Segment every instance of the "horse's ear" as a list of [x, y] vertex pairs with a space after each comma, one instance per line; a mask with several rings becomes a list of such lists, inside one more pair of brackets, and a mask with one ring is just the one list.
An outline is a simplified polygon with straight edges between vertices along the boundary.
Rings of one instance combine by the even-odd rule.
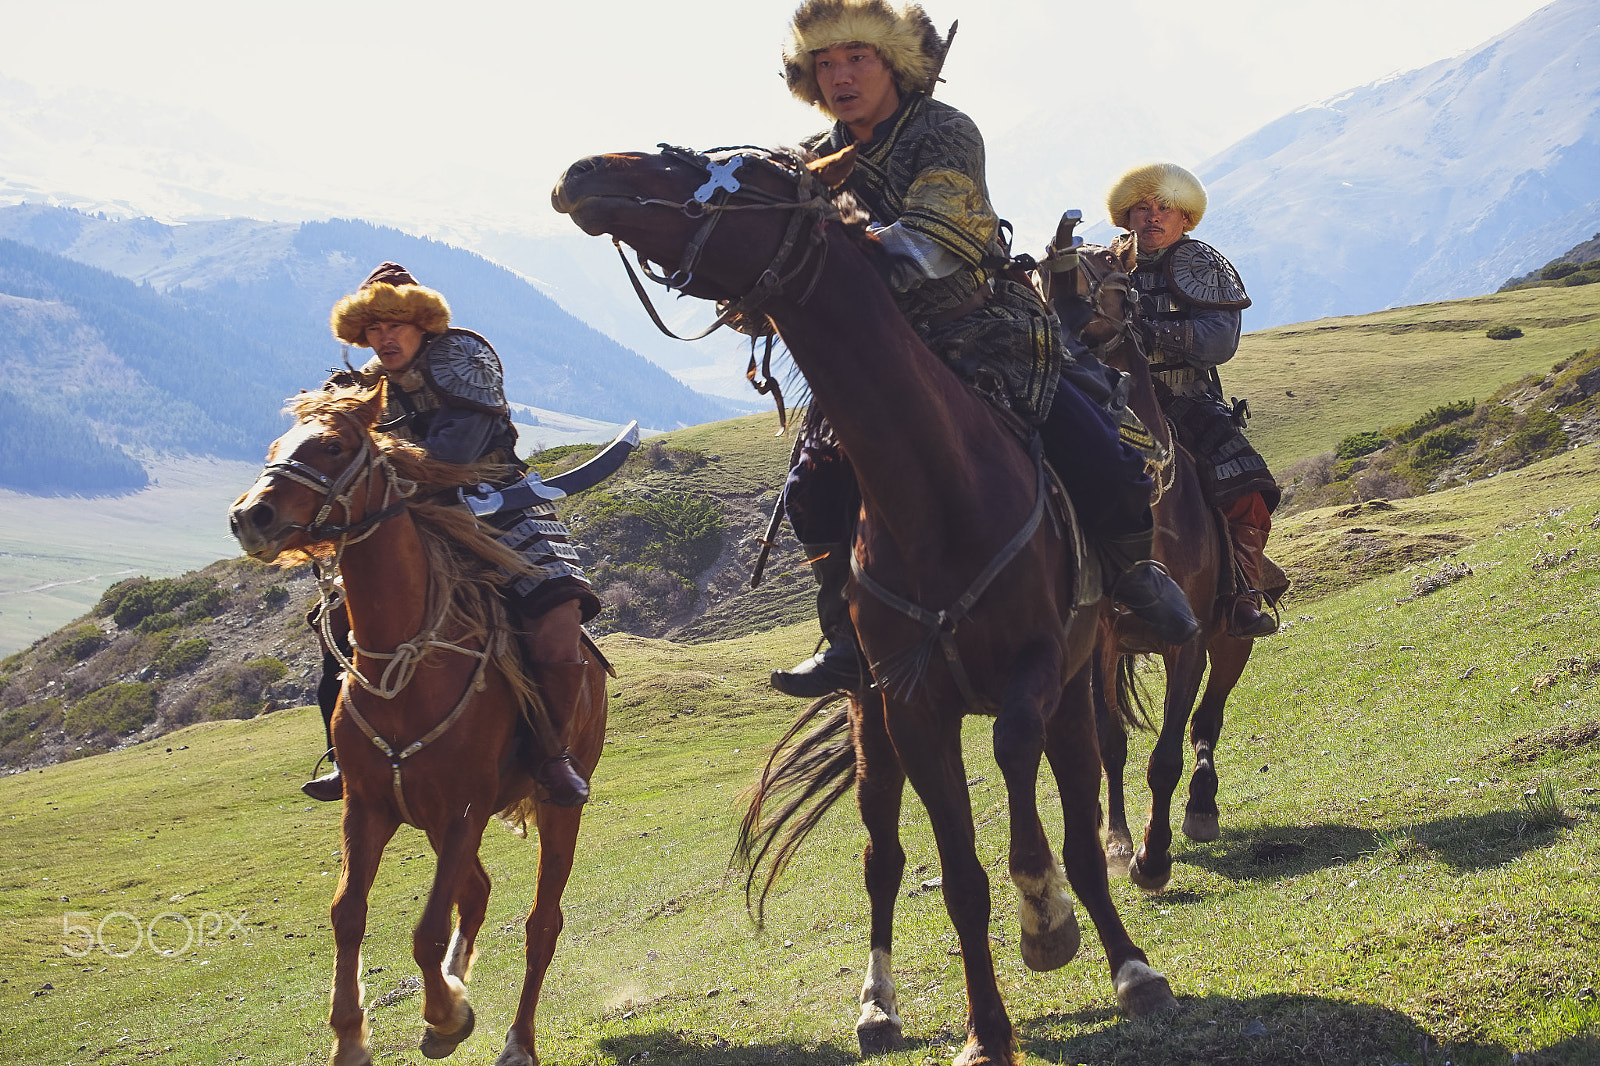
[[838, 189], [851, 174], [857, 158], [857, 146], [852, 144], [831, 155], [814, 160], [806, 164], [808, 170], [832, 190]]
[[360, 407], [353, 413], [369, 428], [379, 423], [382, 419], [384, 404], [384, 383], [380, 380], [371, 390], [361, 403]]

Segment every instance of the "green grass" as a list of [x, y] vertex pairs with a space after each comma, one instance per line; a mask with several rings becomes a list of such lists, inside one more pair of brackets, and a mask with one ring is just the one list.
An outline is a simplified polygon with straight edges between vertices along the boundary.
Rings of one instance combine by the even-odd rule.
[[[1122, 1019], [1092, 936], [1079, 960], [1048, 976], [1022, 967], [1005, 867], [1005, 798], [981, 719], [965, 732], [980, 853], [993, 882], [997, 973], [1024, 1050], [1037, 1063], [1322, 1063], [1591, 1064], [1600, 1060], [1600, 707], [1600, 458], [1592, 446], [1464, 490], [1398, 502], [1373, 538], [1451, 534], [1450, 555], [1380, 568], [1287, 601], [1285, 632], [1263, 643], [1233, 700], [1219, 752], [1223, 837], [1208, 846], [1179, 840], [1170, 890], [1148, 898], [1121, 880], [1112, 886], [1125, 922], [1179, 994], [1180, 1012], [1151, 1022]], [[336, 809], [307, 803], [296, 790], [321, 742], [314, 711], [197, 725], [148, 745], [0, 780], [0, 1040], [9, 1062], [322, 1062], [330, 1040], [323, 1021], [333, 952], [326, 911], [338, 870]], [[848, 803], [830, 815], [770, 900], [765, 930], [745, 916], [739, 879], [725, 871], [743, 788], [797, 707], [764, 689], [765, 670], [806, 654], [815, 634], [804, 624], [735, 640], [685, 645], [614, 635], [604, 645], [623, 675], [613, 683], [612, 725], [566, 906], [567, 924], [540, 1009], [540, 1047], [546, 1064], [844, 1062], [854, 1058], [852, 1023], [868, 938], [858, 859], [864, 836]], [[897, 913], [896, 970], [912, 1050], [883, 1059], [890, 1066], [946, 1061], [960, 1042], [964, 993], [940, 894], [916, 888], [939, 870], [923, 812], [913, 801], [902, 818], [910, 869]], [[418, 1064], [419, 1003], [400, 983], [413, 972], [409, 934], [432, 868], [420, 835], [403, 829], [380, 872], [364, 959], [378, 1061]], [[484, 847], [495, 890], [472, 984], [480, 1031], [451, 1061], [492, 1063], [512, 1014], [521, 970], [520, 915], [531, 900], [534, 845], [496, 830]], [[66, 955], [62, 915], [227, 917], [209, 943], [183, 954]], [[1273, 542], [1302, 575], [1345, 564], [1317, 539], [1380, 527], [1373, 515], [1323, 510], [1282, 522]], [[1414, 596], [1447, 563], [1472, 573]], [[134, 927], [111, 916], [105, 935], [126, 950]], [[181, 922], [167, 917], [162, 941], [181, 947]], [[1061, 820], [1046, 786], [1044, 815], [1053, 837]], [[1150, 739], [1139, 737], [1133, 759], [1135, 782]]]
[[[1558, 361], [1594, 345], [1600, 317], [1600, 286], [1537, 288], [1278, 327], [1246, 334], [1236, 357], [1219, 369], [1227, 394], [1250, 398], [1253, 417], [1247, 434], [1274, 470], [1334, 448], [1348, 433], [1412, 421], [1437, 404], [1469, 397], [1487, 398], [1501, 385], [1532, 373], [1544, 374]], [[1518, 325], [1525, 335], [1509, 342], [1486, 337], [1489, 325]]]

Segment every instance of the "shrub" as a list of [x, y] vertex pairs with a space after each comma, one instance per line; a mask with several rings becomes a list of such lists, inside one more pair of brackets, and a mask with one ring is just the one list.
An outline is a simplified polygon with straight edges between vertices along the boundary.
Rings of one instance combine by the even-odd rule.
[[215, 581], [209, 578], [197, 576], [188, 578], [147, 581], [130, 589], [122, 596], [112, 612], [117, 625], [124, 628], [135, 625], [148, 616], [168, 612], [214, 589]]
[[249, 719], [261, 714], [267, 707], [265, 688], [287, 675], [288, 669], [279, 659], [268, 657], [241, 664], [224, 666], [175, 701], [167, 714], [174, 723], [185, 724], [204, 719]]
[[1473, 443], [1472, 436], [1459, 427], [1448, 426], [1429, 432], [1418, 439], [1412, 447], [1409, 464], [1418, 475], [1428, 477], [1444, 466], [1458, 453]]
[[154, 664], [157, 673], [163, 677], [172, 677], [191, 669], [205, 659], [210, 652], [210, 641], [203, 638], [192, 638], [178, 642], [157, 658]]
[[1540, 278], [1544, 280], [1560, 280], [1580, 271], [1579, 265], [1560, 261], [1547, 264], [1540, 272]]
[[1561, 285], [1570, 287], [1591, 284], [1600, 279], [1597, 275], [1586, 272], [1574, 272], [1561, 279]]
[[1488, 339], [1497, 340], [1509, 340], [1523, 337], [1523, 332], [1519, 327], [1508, 325], [1497, 325], [1488, 329], [1486, 335]]
[[1562, 449], [1567, 444], [1567, 437], [1558, 417], [1549, 411], [1535, 409], [1527, 412], [1521, 424], [1506, 440], [1506, 449], [1531, 459], [1547, 457]]
[[1475, 399], [1469, 399], [1451, 402], [1431, 409], [1414, 421], [1394, 432], [1394, 440], [1404, 443], [1408, 443], [1421, 437], [1432, 430], [1473, 414], [1477, 407]]
[[111, 616], [119, 607], [126, 596], [136, 589], [149, 584], [149, 579], [144, 577], [133, 577], [114, 583], [102, 594], [92, 613], [97, 617]]
[[53, 697], [36, 703], [9, 710], [0, 715], [0, 759], [8, 762], [26, 757], [38, 748], [46, 732], [60, 728], [62, 721], [62, 700], [58, 697]]
[[74, 663], [84, 660], [106, 644], [105, 634], [95, 625], [86, 623], [77, 627], [64, 636], [55, 649], [54, 656], [58, 661]]
[[260, 594], [262, 603], [268, 607], [276, 607], [287, 601], [290, 594], [288, 589], [283, 584], [273, 584], [263, 589]]
[[178, 615], [171, 612], [163, 612], [142, 617], [133, 628], [136, 633], [159, 633], [176, 628], [183, 624], [183, 619]]
[[725, 523], [719, 504], [713, 498], [685, 492], [667, 491], [647, 496], [634, 491], [624, 496], [604, 495], [584, 517], [583, 531], [586, 541], [604, 543], [615, 553], [633, 563], [665, 569], [681, 575], [695, 575], [709, 566], [721, 552]]
[[1344, 461], [1355, 459], [1377, 451], [1390, 441], [1380, 431], [1363, 431], [1346, 437], [1338, 443], [1335, 453], [1338, 459]]
[[155, 719], [157, 686], [139, 682], [126, 682], [106, 686], [79, 700], [64, 712], [63, 726], [69, 735], [89, 737], [99, 734], [122, 735], [137, 729]]

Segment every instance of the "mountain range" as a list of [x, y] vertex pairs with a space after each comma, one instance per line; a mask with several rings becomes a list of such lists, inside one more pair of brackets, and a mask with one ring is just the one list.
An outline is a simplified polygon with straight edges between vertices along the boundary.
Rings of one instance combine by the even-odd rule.
[[278, 410], [284, 396], [319, 383], [343, 357], [328, 328], [328, 309], [379, 261], [397, 259], [451, 299], [455, 322], [488, 335], [506, 366], [507, 395], [518, 403], [617, 424], [635, 418], [648, 427], [667, 428], [726, 418], [746, 409], [693, 391], [653, 364], [577, 320], [517, 275], [471, 252], [362, 222], [270, 223], [233, 219], [171, 224], [147, 218], [112, 220], [62, 208], [26, 205], [0, 209], [0, 320], [8, 330], [0, 356], [7, 377], [0, 391], [8, 417], [0, 434], [0, 483], [33, 491], [95, 491], [143, 484], [125, 448], [238, 458], [257, 458], [282, 427]]
[[1343, 93], [1285, 115], [1195, 168], [1208, 187], [1211, 202], [1196, 236], [1222, 249], [1240, 270], [1254, 299], [1246, 329], [1490, 292], [1508, 278], [1540, 266], [1600, 229], [1600, 0], [1557, 0], [1505, 32], [1465, 54]]

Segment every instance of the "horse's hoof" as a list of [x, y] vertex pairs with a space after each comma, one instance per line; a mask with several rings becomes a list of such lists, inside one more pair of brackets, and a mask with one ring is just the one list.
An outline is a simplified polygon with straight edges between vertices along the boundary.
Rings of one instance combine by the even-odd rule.
[[999, 1052], [972, 1038], [952, 1062], [952, 1066], [1020, 1066], [1021, 1061], [1014, 1046]]
[[330, 1056], [330, 1066], [373, 1066], [373, 1061], [369, 1049], [364, 1047], [342, 1052], [337, 1046]]
[[1130, 881], [1144, 891], [1153, 893], [1162, 891], [1170, 881], [1171, 871], [1170, 859], [1158, 870], [1154, 869], [1149, 857], [1141, 851], [1130, 860], [1127, 870]]
[[447, 1035], [431, 1026], [426, 1026], [419, 1044], [419, 1049], [426, 1058], [439, 1059], [450, 1056], [460, 1044], [470, 1036], [475, 1027], [475, 1013], [468, 1003], [466, 1020], [460, 1029]]
[[506, 1045], [495, 1062], [493, 1066], [539, 1066], [539, 1061], [535, 1052], [530, 1048], [524, 1049], [514, 1035], [508, 1035]]
[[865, 1004], [856, 1026], [856, 1032], [861, 1055], [865, 1057], [902, 1050], [906, 1047], [900, 1019], [885, 1012], [875, 1004]]
[[1134, 855], [1134, 849], [1130, 841], [1113, 837], [1108, 839], [1105, 849], [1105, 859], [1108, 873], [1120, 876], [1127, 874], [1127, 868]]
[[1137, 960], [1130, 960], [1121, 967], [1113, 983], [1118, 1001], [1123, 1010], [1132, 1017], [1141, 1017], [1178, 1009], [1179, 1005], [1166, 979], [1146, 964]]
[[1198, 814], [1186, 811], [1182, 827], [1182, 831], [1188, 839], [1197, 842], [1206, 843], [1214, 841], [1219, 838], [1219, 822], [1217, 814]]
[[[1081, 939], [1077, 918], [1069, 899], [1066, 917], [1054, 927], [1031, 933], [1024, 922], [1021, 940], [1021, 954], [1026, 965], [1035, 972], [1049, 972], [1064, 966], [1074, 958], [1080, 947]], [[1024, 901], [1023, 908], [1030, 905], [1028, 901]]]

